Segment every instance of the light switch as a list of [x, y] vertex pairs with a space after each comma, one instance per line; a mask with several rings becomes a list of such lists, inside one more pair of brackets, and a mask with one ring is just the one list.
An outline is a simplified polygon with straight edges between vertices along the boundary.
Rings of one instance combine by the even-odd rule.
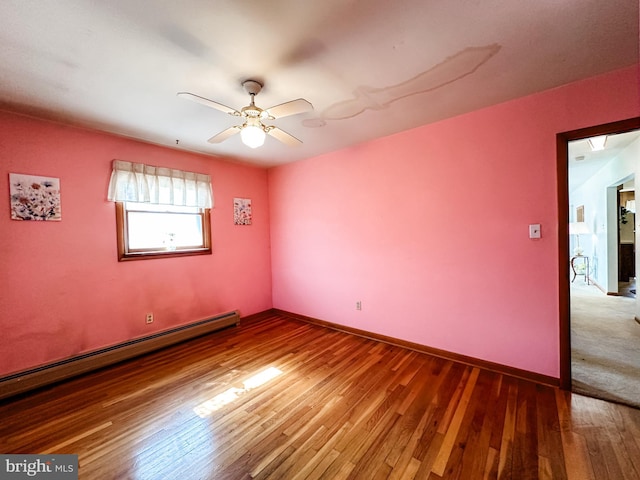
[[529, 227], [529, 238], [534, 239], [541, 238], [541, 228], [540, 224], [530, 224]]

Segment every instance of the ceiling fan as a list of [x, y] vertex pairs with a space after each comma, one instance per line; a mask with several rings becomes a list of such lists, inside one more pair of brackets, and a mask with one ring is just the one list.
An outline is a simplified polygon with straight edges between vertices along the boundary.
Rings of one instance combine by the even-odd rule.
[[219, 143], [240, 132], [243, 143], [253, 149], [263, 145], [267, 133], [268, 134], [291, 147], [302, 144], [300, 140], [276, 126], [263, 124], [263, 120], [272, 120], [314, 110], [312, 104], [306, 100], [301, 98], [287, 102], [265, 109], [258, 108], [253, 100], [263, 87], [262, 83], [254, 80], [247, 80], [242, 83], [245, 92], [249, 94], [251, 99], [249, 105], [237, 110], [206, 98], [187, 92], [179, 92], [177, 96], [191, 100], [216, 109], [233, 116], [244, 117], [244, 124], [230, 127], [208, 139], [208, 143]]

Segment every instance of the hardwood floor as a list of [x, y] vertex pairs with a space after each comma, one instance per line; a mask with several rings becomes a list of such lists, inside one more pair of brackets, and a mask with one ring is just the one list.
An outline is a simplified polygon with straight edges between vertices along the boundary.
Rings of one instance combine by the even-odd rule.
[[569, 479], [573, 480], [640, 479], [640, 410], [581, 396], [397, 347], [270, 314], [259, 320], [219, 332], [32, 393], [0, 402], [0, 453], [78, 453], [80, 479], [343, 479]]

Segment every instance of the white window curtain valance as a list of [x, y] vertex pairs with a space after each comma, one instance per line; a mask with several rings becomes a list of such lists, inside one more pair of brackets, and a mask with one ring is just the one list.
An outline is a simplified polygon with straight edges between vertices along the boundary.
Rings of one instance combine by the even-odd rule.
[[152, 166], [120, 160], [114, 160], [112, 173], [109, 185], [108, 200], [116, 202], [133, 202], [206, 208], [212, 208], [214, 203], [210, 175], [182, 171], [168, 168]]

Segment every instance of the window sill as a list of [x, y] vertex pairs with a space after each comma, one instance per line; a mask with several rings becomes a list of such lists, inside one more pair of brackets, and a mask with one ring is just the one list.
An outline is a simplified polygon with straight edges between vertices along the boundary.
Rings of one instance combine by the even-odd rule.
[[119, 255], [118, 261], [128, 261], [159, 258], [170, 258], [200, 255], [208, 255], [212, 254], [212, 250], [209, 248], [203, 248], [201, 249], [180, 250], [172, 251], [161, 251], [139, 252], [133, 252], [123, 253]]

